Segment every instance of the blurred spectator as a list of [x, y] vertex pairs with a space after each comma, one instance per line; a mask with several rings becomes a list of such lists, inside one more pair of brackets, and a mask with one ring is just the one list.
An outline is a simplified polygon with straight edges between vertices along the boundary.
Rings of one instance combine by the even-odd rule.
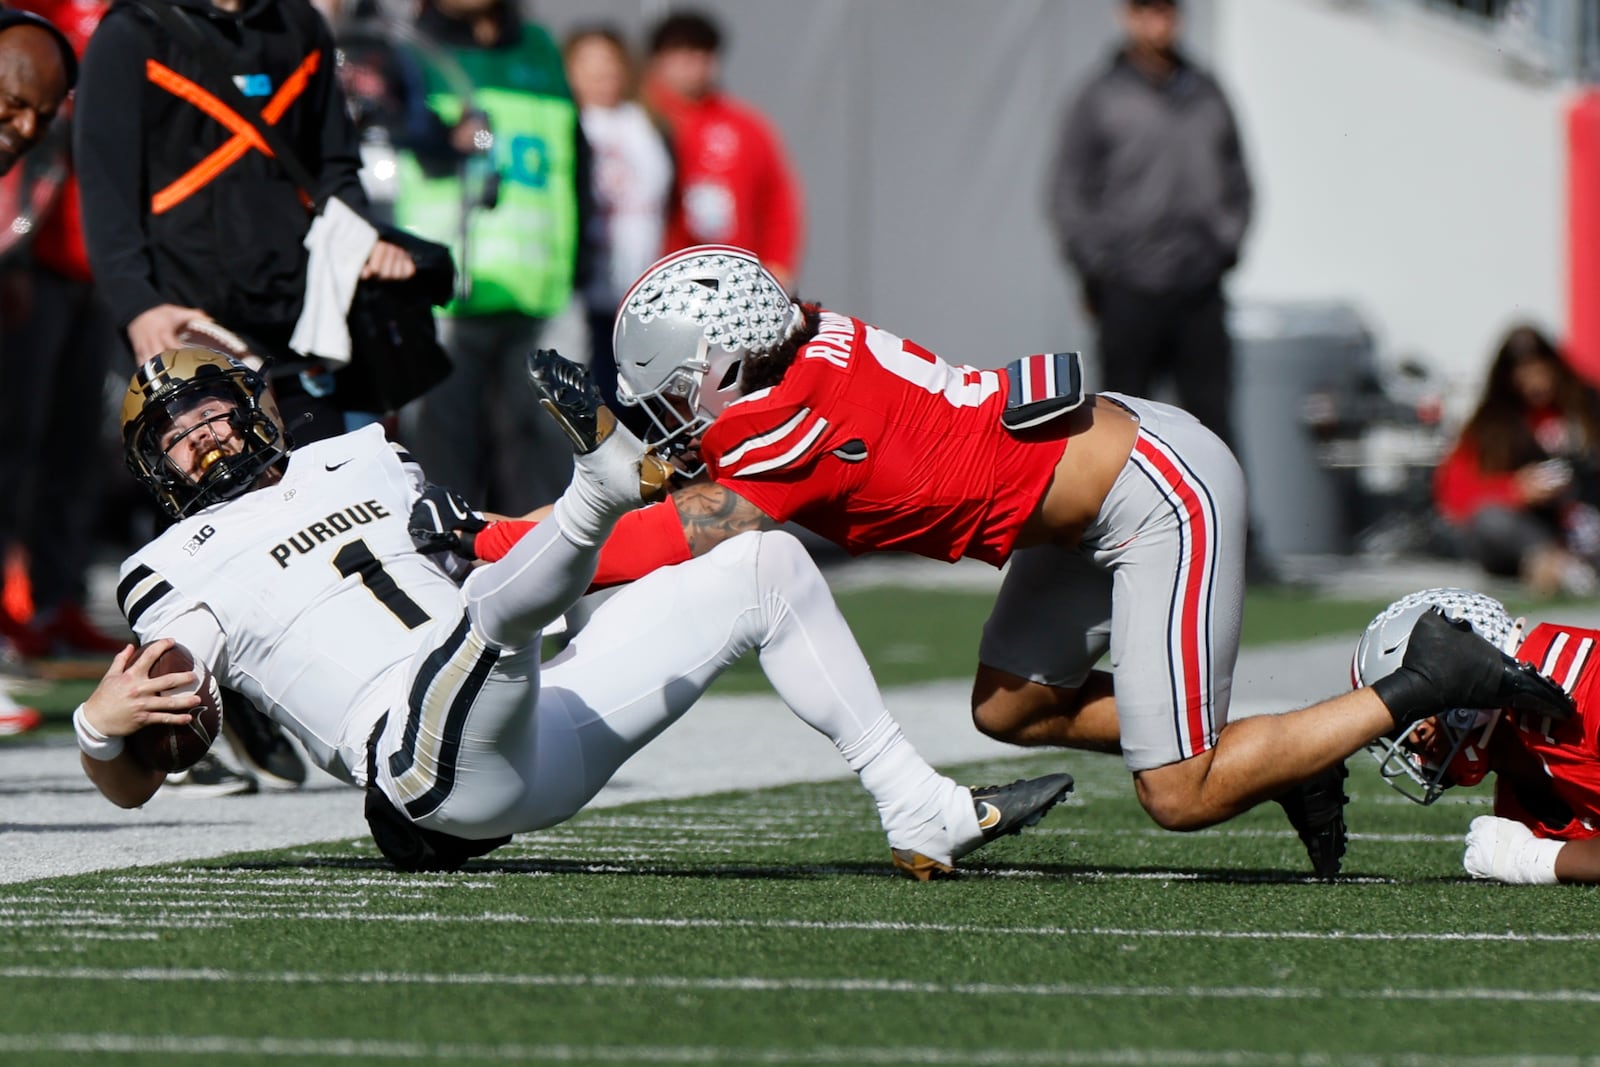
[[441, 339], [455, 362], [451, 376], [402, 414], [402, 435], [433, 478], [463, 494], [477, 506], [517, 514], [554, 500], [572, 476], [571, 451], [554, 422], [528, 401], [524, 357], [537, 347], [555, 348], [586, 360], [589, 346], [582, 309], [573, 292], [580, 270], [581, 237], [589, 180], [588, 151], [564, 74], [560, 51], [544, 27], [523, 19], [507, 0], [424, 0], [416, 27], [424, 43], [413, 52], [424, 78], [427, 105], [442, 125], [437, 143], [415, 145], [414, 159], [402, 158], [395, 217], [407, 229], [451, 246], [466, 289], [441, 316]]
[[[105, 418], [105, 381], [118, 345], [115, 329], [93, 286], [82, 232], [80, 199], [66, 148], [68, 111], [50, 135], [45, 181], [56, 188], [42, 214], [32, 219], [31, 263], [13, 275], [0, 353], [0, 497], [0, 543], [22, 546], [33, 617], [17, 619], [0, 607], [0, 627], [24, 658], [79, 654], [111, 656], [121, 649], [125, 641], [100, 632], [85, 613], [87, 571], [92, 558], [104, 472], [98, 442]], [[80, 53], [109, 5], [101, 0], [23, 0], [18, 6], [49, 18]], [[42, 461], [74, 472], [70, 480], [45, 475]], [[38, 203], [37, 189], [24, 199]]]
[[1048, 179], [1050, 215], [1062, 253], [1081, 279], [1086, 306], [1098, 323], [1102, 389], [1150, 397], [1157, 376], [1171, 375], [1179, 403], [1231, 445], [1232, 343], [1227, 330], [1222, 278], [1236, 264], [1251, 212], [1252, 193], [1231, 108], [1217, 83], [1178, 49], [1180, 17], [1176, 0], [1121, 0], [1126, 39], [1107, 68], [1090, 80], [1070, 107]]
[[397, 152], [432, 135], [438, 122], [426, 111], [421, 73], [404, 42], [411, 32], [398, 22], [385, 18], [376, 0], [312, 0], [333, 28], [338, 47], [337, 73], [359, 138], [362, 167], [359, 175], [375, 221], [392, 224], [398, 179]]
[[[54, 24], [30, 12], [0, 9], [0, 178], [8, 174], [22, 157], [42, 141], [73, 86], [77, 73], [77, 62], [71, 42]], [[0, 734], [18, 733], [35, 728], [41, 721], [36, 710], [19, 705], [0, 684]], [[0, 634], [0, 659], [8, 667], [14, 652], [7, 638]], [[8, 500], [4, 509], [15, 512], [17, 500]], [[0, 463], [9, 471], [13, 461], [0, 458]]]
[[[1049, 213], [1062, 255], [1079, 275], [1085, 308], [1097, 324], [1101, 389], [1139, 396], [1154, 396], [1158, 378], [1170, 377], [1178, 402], [1238, 453], [1233, 424], [1233, 349], [1222, 279], [1236, 265], [1251, 213], [1253, 195], [1232, 110], [1218, 83], [1177, 48], [1181, 23], [1178, 0], [1120, 0], [1125, 39], [1106, 68], [1088, 82], [1069, 107], [1048, 178]], [[1253, 525], [1248, 538], [1246, 572], [1251, 583], [1274, 580]]]
[[752, 251], [788, 291], [793, 292], [801, 256], [803, 221], [799, 180], [786, 157], [781, 139], [764, 117], [720, 89], [721, 31], [709, 17], [697, 12], [670, 13], [652, 32], [643, 99], [671, 129], [678, 174], [664, 252], [705, 243], [732, 245]]
[[[192, 319], [213, 319], [252, 342], [252, 350], [270, 357], [269, 378], [294, 437], [301, 443], [345, 432], [343, 411], [323, 364], [299, 358], [288, 346], [305, 297], [307, 252], [302, 243], [312, 221], [305, 201], [335, 196], [359, 213], [369, 210], [359, 179], [358, 141], [335, 72], [334, 44], [327, 24], [306, 0], [172, 0], [169, 6], [201, 35], [207, 54], [176, 37], [137, 4], [117, 4], [107, 13], [85, 53], [73, 140], [90, 258], [100, 290], [139, 363], [177, 344], [177, 331]], [[234, 84], [269, 116], [319, 187], [302, 191], [242, 117], [223, 101], [213, 68], [235, 71]], [[395, 245], [379, 240], [364, 268], [379, 277], [398, 278], [410, 273], [411, 259]]]
[[664, 133], [634, 98], [634, 70], [628, 50], [619, 32], [610, 26], [590, 26], [569, 34], [563, 50], [568, 80], [579, 109], [582, 128], [593, 154], [594, 212], [590, 220], [596, 257], [583, 293], [591, 336], [590, 374], [609, 402], [615, 399], [616, 374], [612, 345], [612, 322], [619, 303], [633, 281], [660, 256], [673, 181], [673, 163]]
[[1600, 557], [1600, 395], [1576, 375], [1543, 332], [1525, 324], [1511, 329], [1499, 346], [1478, 405], [1435, 475], [1434, 491], [1436, 507], [1458, 537], [1463, 553], [1493, 574], [1519, 577], [1534, 594], [1590, 594], [1597, 590], [1595, 566]]

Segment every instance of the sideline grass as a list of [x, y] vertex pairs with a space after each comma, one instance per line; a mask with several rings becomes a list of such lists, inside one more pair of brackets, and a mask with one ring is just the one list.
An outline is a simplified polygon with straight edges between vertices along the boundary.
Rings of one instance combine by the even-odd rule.
[[868, 799], [850, 781], [596, 811], [517, 842], [456, 876], [406, 876], [384, 869], [366, 841], [11, 886], [0, 910], [0, 1062], [11, 1064], [542, 1062], [585, 1064], [1400, 1064], [1551, 1063], [1517, 1056], [1592, 1056], [1600, 1009], [1593, 889], [1480, 886], [1459, 875], [1460, 832], [1487, 799], [1466, 794], [1425, 810], [1399, 800], [1364, 766], [1352, 774], [1354, 837], [1343, 885], [1306, 881], [1304, 852], [1273, 806], [1196, 835], [1160, 833], [1137, 808], [1119, 760], [1068, 754], [966, 768], [965, 780], [999, 780], [1066, 766], [1080, 778], [1076, 795], [1031, 832], [985, 848], [957, 881], [918, 885], [892, 877]]

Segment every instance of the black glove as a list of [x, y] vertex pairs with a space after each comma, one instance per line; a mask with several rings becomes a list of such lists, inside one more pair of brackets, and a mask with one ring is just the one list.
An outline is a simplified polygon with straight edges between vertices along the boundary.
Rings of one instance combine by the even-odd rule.
[[409, 531], [419, 552], [428, 555], [450, 552], [464, 559], [475, 560], [473, 541], [475, 534], [489, 525], [481, 514], [476, 511], [458, 494], [444, 486], [428, 484], [412, 510], [409, 519]]
[[1400, 668], [1370, 686], [1390, 711], [1398, 729], [1452, 708], [1493, 709], [1507, 708], [1564, 720], [1576, 713], [1571, 697], [1556, 683], [1538, 673], [1534, 667], [1506, 655], [1472, 631], [1468, 622], [1450, 620], [1437, 607], [1420, 617], [1412, 630]]

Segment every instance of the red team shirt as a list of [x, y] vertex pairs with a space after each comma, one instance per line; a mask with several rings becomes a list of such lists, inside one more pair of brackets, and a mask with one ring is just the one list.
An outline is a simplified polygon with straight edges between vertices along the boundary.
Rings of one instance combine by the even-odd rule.
[[1600, 631], [1541, 624], [1530, 633], [1516, 655], [1562, 685], [1573, 696], [1578, 712], [1571, 720], [1557, 722], [1507, 711], [1490, 744], [1489, 767], [1496, 772], [1495, 814], [1526, 824], [1540, 837], [1575, 841], [1600, 836], [1600, 686], [1596, 652]]
[[949, 365], [924, 348], [855, 319], [823, 311], [818, 335], [802, 347], [778, 386], [751, 394], [730, 405], [705, 433], [700, 451], [713, 478], [780, 522], [792, 520], [856, 553], [896, 549], [951, 562], [966, 555], [999, 566], [1008, 557], [1022, 526], [1042, 498], [1067, 442], [1063, 432], [1021, 440], [999, 423], [1009, 387], [1005, 372]]

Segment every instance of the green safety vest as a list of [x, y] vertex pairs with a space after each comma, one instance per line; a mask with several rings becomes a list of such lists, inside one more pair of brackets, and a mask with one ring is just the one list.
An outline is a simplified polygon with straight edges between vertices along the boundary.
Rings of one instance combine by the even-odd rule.
[[[526, 24], [516, 48], [450, 50], [475, 86], [472, 103], [487, 114], [495, 142], [488, 161], [500, 177], [498, 201], [494, 209], [472, 208], [465, 257], [461, 245], [462, 186], [458, 174], [430, 178], [409, 152], [398, 155], [396, 221], [401, 227], [451, 247], [459, 268], [470, 280], [470, 295], [451, 304], [444, 313], [458, 317], [511, 312], [541, 318], [560, 312], [570, 298], [579, 237], [576, 146], [578, 115], [566, 85], [560, 55], [546, 31]], [[429, 63], [426, 53], [416, 54], [427, 85], [427, 105], [449, 126], [460, 120], [464, 101]]]

